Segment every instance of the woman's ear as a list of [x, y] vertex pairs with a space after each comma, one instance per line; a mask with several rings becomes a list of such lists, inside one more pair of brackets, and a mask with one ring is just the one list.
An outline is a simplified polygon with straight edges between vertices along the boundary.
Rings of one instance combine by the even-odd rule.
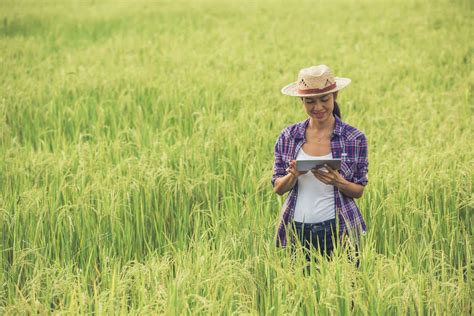
[[333, 93], [334, 100], [336, 100], [337, 99], [338, 91], [337, 91]]

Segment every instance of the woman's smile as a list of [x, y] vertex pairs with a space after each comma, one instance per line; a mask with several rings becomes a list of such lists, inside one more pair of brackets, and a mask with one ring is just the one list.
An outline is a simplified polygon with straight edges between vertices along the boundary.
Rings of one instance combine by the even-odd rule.
[[313, 111], [311, 113], [315, 115], [317, 119], [323, 119], [325, 115], [326, 111], [321, 111], [317, 112]]

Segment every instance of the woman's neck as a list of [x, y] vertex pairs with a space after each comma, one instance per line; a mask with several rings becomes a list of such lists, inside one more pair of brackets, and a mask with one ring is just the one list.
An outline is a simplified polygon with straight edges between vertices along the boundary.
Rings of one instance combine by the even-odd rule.
[[310, 122], [309, 120], [308, 128], [315, 131], [332, 131], [335, 127], [335, 119], [333, 115], [331, 115], [329, 119], [323, 122], [319, 122], [310, 117]]

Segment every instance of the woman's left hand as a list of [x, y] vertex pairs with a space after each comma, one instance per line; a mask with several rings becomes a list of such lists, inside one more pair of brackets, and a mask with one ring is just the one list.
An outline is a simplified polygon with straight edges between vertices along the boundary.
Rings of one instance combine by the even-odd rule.
[[335, 186], [338, 188], [342, 185], [347, 184], [350, 182], [348, 181], [341, 176], [338, 171], [333, 169], [325, 163], [324, 167], [328, 170], [324, 171], [320, 169], [312, 169], [311, 171], [317, 179], [326, 184]]

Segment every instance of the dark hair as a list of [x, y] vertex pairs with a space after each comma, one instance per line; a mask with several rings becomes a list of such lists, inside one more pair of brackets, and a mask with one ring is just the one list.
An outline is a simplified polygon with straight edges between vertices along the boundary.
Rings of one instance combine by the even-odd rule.
[[341, 120], [342, 119], [340, 110], [339, 106], [335, 100], [334, 103], [333, 114], [338, 116]]

